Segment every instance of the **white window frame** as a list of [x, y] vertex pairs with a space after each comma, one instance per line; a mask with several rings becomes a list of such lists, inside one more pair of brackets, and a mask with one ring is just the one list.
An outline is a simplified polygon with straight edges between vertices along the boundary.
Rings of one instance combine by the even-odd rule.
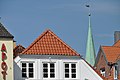
[[[77, 64], [74, 62], [65, 62], [64, 65], [64, 78], [67, 79], [76, 79], [77, 77]], [[69, 78], [66, 78], [65, 75], [65, 64], [69, 64]], [[75, 64], [76, 65], [76, 69], [75, 67], [76, 70], [76, 74], [75, 72], [76, 77], [74, 78], [72, 78], [72, 64]]]
[[[101, 71], [100, 72], [102, 75], [103, 76], [105, 77], [105, 68], [103, 68], [99, 70]], [[104, 71], [102, 70], [104, 69]]]
[[[22, 61], [21, 64], [21, 72], [22, 70], [22, 63], [26, 63], [26, 75], [28, 76], [26, 78], [22, 77], [22, 79], [34, 79], [35, 77], [35, 62], [31, 61], [31, 62], [26, 61]], [[28, 77], [29, 75], [29, 63], [33, 63], [33, 77], [31, 78]]]
[[119, 65], [114, 65], [114, 79], [118, 79], [118, 68], [117, 70], [118, 66]]
[[[48, 66], [48, 77], [46, 78], [43, 76], [43, 79], [54, 79], [56, 78], [56, 63], [54, 62], [42, 62], [42, 71], [43, 69], [43, 64], [47, 64]], [[50, 69], [50, 63], [53, 63], [54, 65], [54, 72], [55, 76], [52, 78], [50, 76], [50, 72], [51, 74]], [[44, 73], [42, 75], [45, 73], [41, 72]]]

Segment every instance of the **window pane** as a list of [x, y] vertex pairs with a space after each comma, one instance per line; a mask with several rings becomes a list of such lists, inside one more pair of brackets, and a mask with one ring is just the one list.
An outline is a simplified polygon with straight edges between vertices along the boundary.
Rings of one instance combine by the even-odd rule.
[[44, 63], [43, 66], [44, 67], [48, 67], [48, 64]]
[[25, 74], [23, 71], [22, 76], [23, 78], [27, 78], [26, 72]]
[[50, 69], [50, 72], [54, 72], [54, 69]]
[[76, 78], [76, 64], [71, 64], [71, 78]]
[[22, 76], [23, 78], [27, 78], [26, 70], [26, 66], [27, 64], [26, 63], [22, 63]]
[[72, 74], [72, 78], [76, 78], [76, 74]]
[[50, 63], [50, 78], [54, 78], [55, 76], [54, 72], [55, 72], [54, 66], [55, 67], [54, 63]]
[[69, 64], [65, 64], [65, 78], [69, 78]]
[[69, 73], [69, 69], [65, 69], [65, 73]]
[[50, 67], [54, 67], [54, 63], [50, 63]]
[[33, 63], [29, 63], [29, 67], [33, 67]]
[[43, 74], [44, 79], [45, 78], [48, 78], [48, 74]]
[[26, 63], [22, 63], [22, 67], [26, 67]]
[[29, 72], [33, 72], [33, 68], [29, 68]]
[[106, 71], [104, 70], [106, 69], [102, 69], [102, 72]]
[[29, 73], [29, 78], [33, 78], [33, 73]]
[[76, 73], [76, 69], [72, 69], [72, 73]]
[[73, 68], [76, 68], [76, 64], [71, 64], [72, 69]]
[[69, 74], [65, 74], [65, 78], [69, 78]]
[[43, 63], [43, 76], [44, 78], [48, 78], [48, 64], [47, 63]]
[[22, 68], [22, 72], [26, 72], [26, 68]]
[[43, 69], [43, 72], [48, 72], [48, 69]]
[[69, 64], [65, 64], [65, 68], [69, 68]]
[[50, 78], [54, 78], [55, 76], [55, 74], [50, 74]]

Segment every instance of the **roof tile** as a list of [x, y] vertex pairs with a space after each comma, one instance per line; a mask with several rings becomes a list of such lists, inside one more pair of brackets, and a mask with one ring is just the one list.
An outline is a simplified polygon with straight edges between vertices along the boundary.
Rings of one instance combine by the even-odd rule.
[[111, 46], [102, 46], [102, 48], [106, 57], [107, 61], [110, 62], [115, 63], [118, 59], [120, 55], [120, 48], [119, 47]]
[[47, 55], [60, 55], [75, 56], [81, 56], [79, 54], [64, 42], [50, 30], [47, 30], [41, 34], [31, 45], [22, 52], [22, 54], [32, 54]]

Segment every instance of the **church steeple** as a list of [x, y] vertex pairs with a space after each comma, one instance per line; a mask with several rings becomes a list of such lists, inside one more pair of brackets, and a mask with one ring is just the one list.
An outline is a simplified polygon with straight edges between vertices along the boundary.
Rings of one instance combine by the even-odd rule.
[[[95, 53], [94, 43], [92, 34], [91, 23], [91, 14], [89, 12], [89, 24], [88, 33], [87, 42], [86, 51], [86, 55], [85, 60], [90, 64], [93, 66], [94, 66], [96, 56]], [[87, 7], [87, 6], [86, 5], [86, 7]], [[88, 5], [88, 7], [89, 7], [89, 6]]]

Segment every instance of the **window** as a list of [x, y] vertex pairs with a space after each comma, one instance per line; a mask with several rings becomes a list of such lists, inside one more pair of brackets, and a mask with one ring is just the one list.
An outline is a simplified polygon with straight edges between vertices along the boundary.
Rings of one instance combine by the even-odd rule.
[[114, 67], [114, 79], [118, 79], [118, 66], [116, 64]]
[[104, 76], [105, 78], [105, 68], [101, 68], [100, 71], [103, 77]]
[[43, 76], [44, 78], [48, 78], [48, 65], [49, 64], [45, 63], [43, 65]]
[[34, 78], [34, 67], [33, 64], [35, 63], [22, 63], [22, 78]]
[[22, 63], [22, 76], [23, 78], [27, 78], [27, 72], [26, 63]]
[[55, 78], [55, 63], [43, 63], [43, 78]]
[[74, 63], [65, 63], [65, 69], [64, 67], [65, 74], [65, 78], [76, 78], [76, 64]]

